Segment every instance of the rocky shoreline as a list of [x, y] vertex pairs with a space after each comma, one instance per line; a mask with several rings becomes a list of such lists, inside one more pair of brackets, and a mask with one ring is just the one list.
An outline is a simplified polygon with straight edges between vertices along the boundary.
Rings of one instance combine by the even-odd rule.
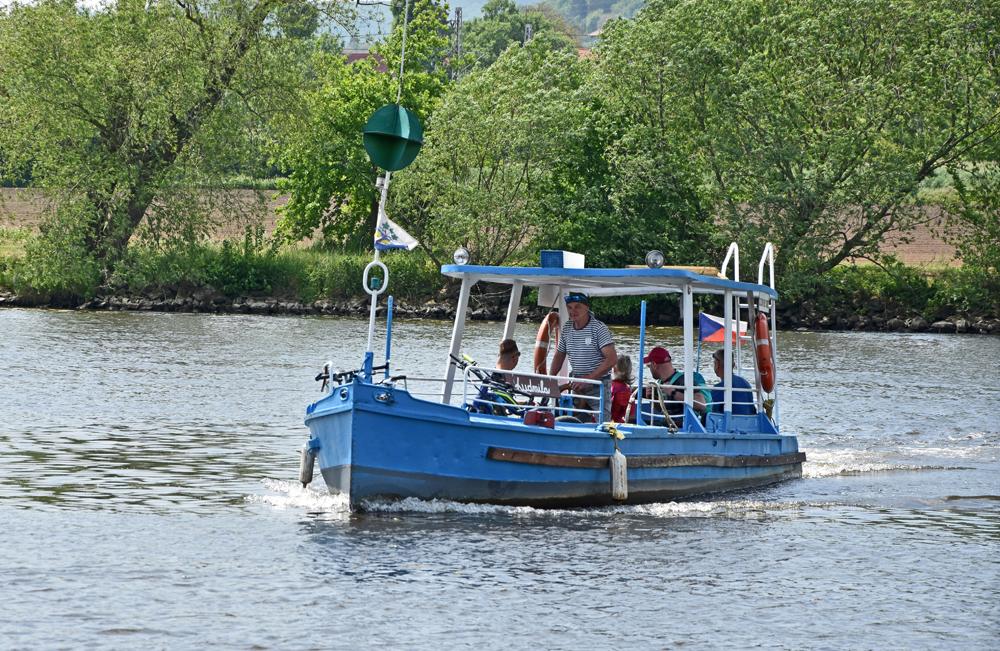
[[[82, 303], [67, 299], [23, 297], [0, 291], [0, 307], [54, 308], [60, 309], [268, 315], [367, 316], [369, 308], [368, 297], [339, 300], [324, 299], [309, 303], [272, 297], [227, 297], [210, 289], [200, 289], [187, 293], [179, 292], [173, 296], [126, 296], [116, 295], [98, 296]], [[931, 322], [918, 315], [898, 315], [884, 314], [866, 315], [853, 313], [815, 314], [808, 310], [793, 309], [778, 316], [781, 329], [806, 330], [960, 333], [1000, 335], [1000, 319], [959, 315]], [[419, 304], [396, 299], [394, 303], [394, 318], [451, 319], [455, 316], [452, 304], [431, 299]], [[469, 317], [474, 320], [502, 321], [506, 314], [506, 305], [470, 305]], [[543, 308], [526, 306], [521, 308], [519, 316], [526, 319], [540, 320], [547, 311]], [[650, 322], [659, 325], [679, 325], [676, 314], [651, 314]], [[385, 315], [385, 301], [377, 309], [379, 315]], [[624, 323], [635, 323], [630, 319], [620, 321]], [[613, 324], [620, 320], [604, 319]]]

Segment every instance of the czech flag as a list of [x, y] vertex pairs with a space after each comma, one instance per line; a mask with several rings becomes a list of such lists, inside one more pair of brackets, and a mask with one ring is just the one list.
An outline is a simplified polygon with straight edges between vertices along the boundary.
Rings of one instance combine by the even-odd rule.
[[[724, 318], [699, 312], [699, 341], [724, 343]], [[747, 322], [743, 321], [738, 321], [739, 335], [746, 335], [747, 329]], [[733, 320], [733, 339], [736, 340], [736, 332], [737, 322]]]

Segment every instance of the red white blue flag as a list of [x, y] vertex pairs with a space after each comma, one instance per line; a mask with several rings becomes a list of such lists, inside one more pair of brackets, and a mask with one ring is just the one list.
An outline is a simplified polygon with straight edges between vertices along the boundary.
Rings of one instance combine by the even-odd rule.
[[[723, 343], [725, 337], [724, 333], [725, 325], [725, 321], [723, 317], [714, 316], [701, 312], [699, 315], [699, 341]], [[747, 331], [747, 322], [743, 321], [738, 321], [739, 335], [745, 335]], [[735, 320], [732, 324], [733, 339], [736, 340], [737, 324]]]

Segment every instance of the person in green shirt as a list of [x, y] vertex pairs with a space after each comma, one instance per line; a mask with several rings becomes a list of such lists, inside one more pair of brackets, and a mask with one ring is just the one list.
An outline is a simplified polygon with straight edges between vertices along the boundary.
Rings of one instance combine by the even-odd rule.
[[[661, 387], [659, 392], [662, 397], [663, 405], [675, 424], [679, 427], [683, 426], [684, 380], [684, 372], [676, 369], [672, 363], [672, 358], [668, 350], [662, 347], [654, 347], [643, 361], [648, 367], [653, 378]], [[703, 418], [710, 408], [711, 398], [705, 379], [699, 372], [695, 371], [692, 375], [695, 388], [692, 407], [696, 413]], [[652, 401], [655, 410], [660, 411], [659, 399], [653, 394]]]

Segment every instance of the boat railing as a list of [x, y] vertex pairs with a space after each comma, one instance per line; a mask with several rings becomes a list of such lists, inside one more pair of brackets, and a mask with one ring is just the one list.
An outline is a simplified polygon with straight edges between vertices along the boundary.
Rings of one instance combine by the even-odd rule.
[[[676, 413], [670, 414], [674, 417], [683, 417], [683, 406], [687, 400], [683, 399], [676, 400], [667, 398], [664, 389], [673, 389], [684, 392], [685, 387], [681, 385], [666, 385], [656, 381], [649, 381], [643, 384], [649, 391], [649, 397], [643, 397], [641, 412], [645, 423], [655, 425], [664, 419], [665, 414], [669, 413], [672, 406], [678, 407]], [[757, 412], [762, 410], [762, 406], [755, 402], [756, 392], [753, 388], [732, 387], [731, 409], [738, 404], [752, 404]], [[714, 390], [723, 390], [725, 387], [697, 385], [693, 389], [711, 393]], [[637, 387], [632, 393], [629, 403], [630, 413], [634, 410], [639, 389]], [[706, 406], [706, 411], [713, 411], [717, 403], [709, 402]], [[744, 400], [737, 400], [739, 394], [749, 394], [748, 399]]]
[[[557, 376], [468, 365], [463, 371], [463, 403], [468, 409], [488, 405], [493, 409], [516, 413], [526, 410], [535, 410], [574, 416], [581, 420], [592, 418], [600, 422], [606, 398], [602, 381], [568, 376]], [[566, 389], [573, 384], [584, 384], [597, 386], [597, 395], [574, 393]], [[516, 401], [517, 396], [528, 398], [530, 402], [522, 403]], [[578, 405], [592, 405], [596, 397], [598, 404], [596, 409]], [[511, 399], [493, 399], [501, 394]], [[490, 389], [484, 392], [483, 387]], [[470, 400], [470, 392], [474, 393]]]
[[730, 260], [734, 260], [734, 281], [739, 282], [740, 280], [740, 265], [739, 248], [737, 242], [732, 242], [728, 249], [722, 264], [720, 275], [725, 278], [728, 278], [728, 268]]
[[[685, 386], [668, 385], [652, 380], [644, 383], [644, 389], [648, 391], [648, 397], [644, 397], [641, 403], [636, 400], [640, 389], [636, 388], [631, 395], [629, 409], [633, 411], [636, 404], [641, 404], [640, 412], [643, 417], [643, 423], [655, 426], [661, 425], [660, 421], [664, 421], [668, 414], [673, 417], [683, 417], [683, 405], [687, 402], [683, 399], [675, 400], [665, 397], [664, 389], [678, 390], [683, 391]], [[670, 413], [670, 408], [676, 405], [680, 410], [675, 413]]]
[[394, 384], [399, 385], [412, 396], [422, 398], [432, 398], [436, 400], [440, 400], [445, 382], [445, 379], [438, 377], [421, 377], [403, 374], [404, 375], [394, 376]]
[[766, 266], [769, 272], [769, 285], [773, 290], [775, 287], [774, 262], [774, 248], [772, 242], [767, 242], [762, 252], [758, 267], [758, 284], [764, 285], [764, 271]]

